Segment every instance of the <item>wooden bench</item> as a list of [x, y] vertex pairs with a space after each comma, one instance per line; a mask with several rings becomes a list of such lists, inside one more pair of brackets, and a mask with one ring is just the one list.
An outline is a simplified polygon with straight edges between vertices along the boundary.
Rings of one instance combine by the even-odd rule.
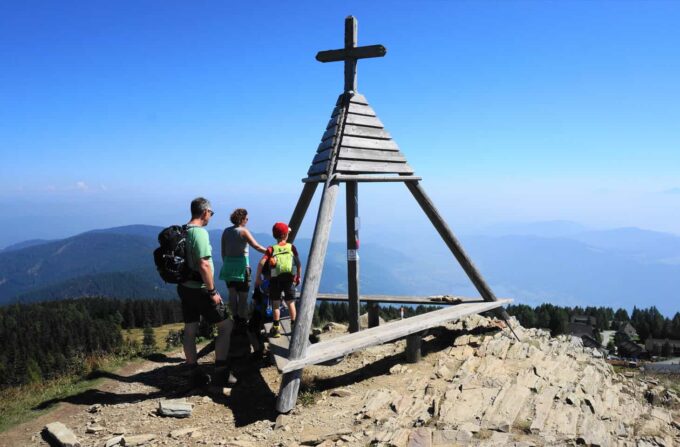
[[[471, 314], [482, 313], [510, 303], [511, 299], [503, 299], [493, 302], [482, 302], [466, 303], [391, 322], [379, 327], [375, 327], [339, 336], [330, 340], [314, 344], [308, 346], [305, 357], [297, 360], [288, 360], [288, 350], [290, 342], [290, 325], [288, 319], [282, 319], [281, 323], [283, 330], [281, 337], [269, 339], [271, 351], [278, 369], [283, 373], [294, 371], [309, 365], [318, 364], [342, 357], [350, 353], [372, 346], [388, 342], [415, 334]], [[264, 326], [268, 332], [271, 327], [271, 322]]]

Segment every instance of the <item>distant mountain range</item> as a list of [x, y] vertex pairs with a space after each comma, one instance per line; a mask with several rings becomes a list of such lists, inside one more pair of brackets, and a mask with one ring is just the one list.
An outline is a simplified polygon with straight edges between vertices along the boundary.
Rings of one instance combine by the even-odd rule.
[[[597, 231], [586, 231], [574, 224], [555, 222], [551, 231], [550, 225], [541, 227], [540, 236], [527, 234], [539, 227], [516, 228], [507, 235], [466, 236], [462, 238], [463, 245], [497, 296], [515, 298], [516, 302], [535, 305], [544, 302], [564, 305], [605, 306], [630, 308], [656, 306], [664, 313], [672, 316], [680, 307], [680, 236], [632, 228]], [[87, 232], [61, 240], [31, 240], [0, 250], [0, 304], [91, 295], [137, 298], [150, 297], [175, 298], [174, 286], [163, 283], [155, 271], [152, 255], [160, 228], [141, 224]], [[362, 242], [360, 253], [361, 292], [368, 294], [435, 294], [444, 293], [474, 296], [478, 294], [441, 241], [429, 234], [422, 239], [411, 237], [402, 243], [384, 246]], [[345, 243], [331, 242], [329, 247], [321, 284], [322, 292], [343, 292], [347, 287]], [[210, 230], [210, 236], [215, 252], [216, 270], [220, 269], [219, 250], [220, 230]], [[300, 239], [296, 242], [305, 263], [310, 243], [310, 239]], [[255, 234], [256, 239], [264, 245], [272, 243], [271, 235]], [[251, 265], [256, 265], [260, 255], [251, 249]]]

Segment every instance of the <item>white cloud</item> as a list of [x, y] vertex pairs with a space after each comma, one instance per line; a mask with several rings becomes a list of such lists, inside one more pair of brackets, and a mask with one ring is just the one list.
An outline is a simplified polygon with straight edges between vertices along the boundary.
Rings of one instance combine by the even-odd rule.
[[76, 189], [80, 190], [81, 191], [85, 191], [89, 190], [89, 186], [83, 181], [77, 181], [75, 185]]

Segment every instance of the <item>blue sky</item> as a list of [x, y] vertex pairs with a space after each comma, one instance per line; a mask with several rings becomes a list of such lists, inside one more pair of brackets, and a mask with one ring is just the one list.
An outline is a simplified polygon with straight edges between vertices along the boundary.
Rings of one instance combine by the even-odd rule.
[[[453, 228], [473, 233], [477, 226], [501, 221], [574, 220], [592, 227], [635, 226], [680, 234], [680, 22], [680, 2], [463, 2], [441, 1], [395, 2], [229, 2], [117, 1], [59, 2], [7, 1], [0, 3], [0, 210], [0, 224], [22, 223], [0, 239], [0, 247], [22, 239], [66, 236], [86, 229], [136, 223], [168, 224], [186, 219], [188, 202], [198, 194], [211, 198], [224, 221], [232, 207], [249, 207], [254, 230], [265, 231], [273, 221], [289, 218], [305, 174], [342, 85], [342, 65], [315, 62], [316, 51], [342, 47], [343, 18], [351, 13], [359, 19], [359, 45], [383, 44], [389, 49], [386, 58], [359, 61], [358, 90], [367, 97]], [[381, 220], [417, 226], [426, 222], [401, 185], [367, 185], [360, 190], [364, 235], [385, 230]], [[335, 225], [340, 239], [343, 225]]]

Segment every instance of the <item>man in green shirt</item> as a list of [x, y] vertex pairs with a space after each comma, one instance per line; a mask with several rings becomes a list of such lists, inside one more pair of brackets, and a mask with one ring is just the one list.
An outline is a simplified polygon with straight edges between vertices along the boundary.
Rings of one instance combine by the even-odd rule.
[[207, 321], [216, 325], [218, 331], [218, 335], [215, 341], [215, 354], [216, 358], [213, 383], [218, 384], [234, 385], [237, 381], [230, 372], [228, 367], [227, 358], [233, 321], [229, 308], [225, 306], [219, 293], [215, 288], [212, 252], [208, 233], [205, 229], [214, 213], [209, 201], [202, 196], [191, 201], [191, 220], [187, 223], [188, 229], [186, 243], [186, 256], [189, 267], [200, 275], [201, 280], [190, 280], [178, 285], [178, 294], [181, 300], [184, 323], [185, 323], [183, 344], [186, 364], [193, 372], [193, 376], [197, 383], [206, 384], [211, 382], [211, 376], [201, 373], [198, 368], [197, 359], [196, 338], [201, 315]]

